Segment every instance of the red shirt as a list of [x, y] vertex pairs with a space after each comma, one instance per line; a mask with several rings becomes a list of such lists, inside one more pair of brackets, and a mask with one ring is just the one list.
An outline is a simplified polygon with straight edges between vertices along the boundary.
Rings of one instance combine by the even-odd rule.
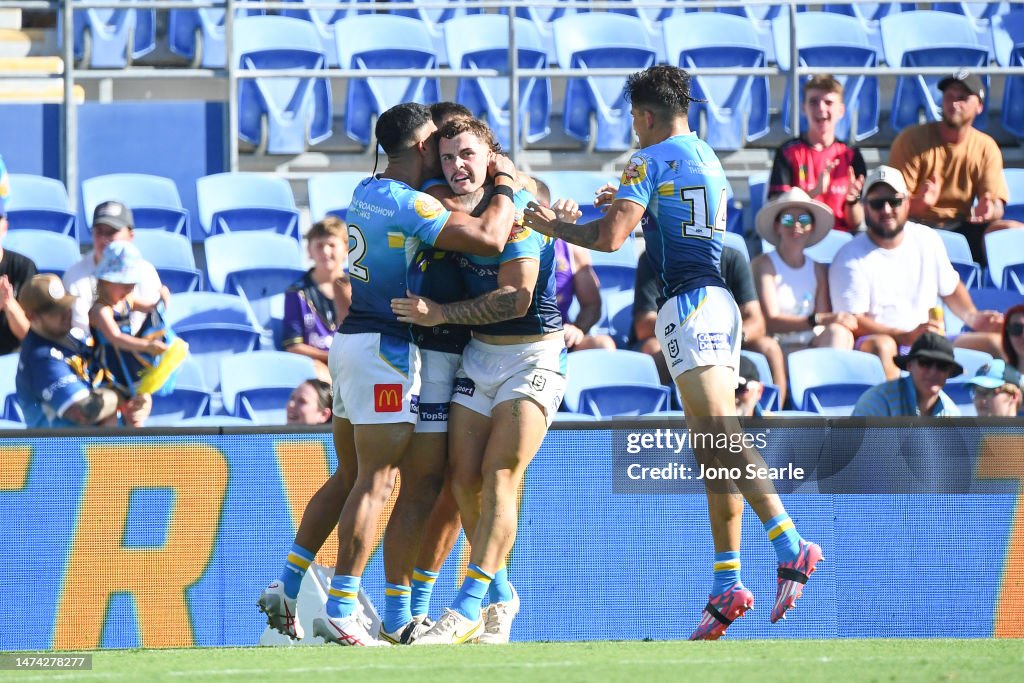
[[859, 150], [837, 140], [823, 150], [816, 150], [803, 138], [794, 138], [783, 144], [776, 153], [769, 182], [768, 197], [790, 190], [794, 185], [810, 193], [816, 184], [819, 174], [834, 159], [840, 160], [831, 174], [829, 186], [815, 199], [829, 206], [835, 215], [835, 229], [851, 232], [857, 228], [847, 224], [845, 200], [848, 188], [848, 170], [852, 165], [855, 176], [866, 175], [866, 165]]

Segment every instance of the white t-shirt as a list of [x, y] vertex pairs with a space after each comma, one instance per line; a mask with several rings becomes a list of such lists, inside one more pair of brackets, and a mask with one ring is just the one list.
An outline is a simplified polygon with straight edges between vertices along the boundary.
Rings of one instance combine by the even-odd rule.
[[[66, 270], [63, 279], [65, 287], [69, 293], [78, 297], [72, 309], [72, 326], [83, 334], [83, 339], [87, 339], [91, 336], [89, 322], [89, 312], [95, 300], [96, 280], [94, 273], [97, 265], [94, 259], [94, 251], [89, 251], [81, 259]], [[145, 274], [141, 282], [137, 283], [134, 293], [139, 299], [146, 301], [156, 301], [160, 295], [161, 282], [155, 268], [148, 261], [141, 261]], [[145, 314], [136, 312], [132, 314], [132, 331], [137, 332], [145, 318]]]
[[932, 228], [909, 221], [905, 224], [902, 243], [894, 249], [884, 249], [872, 242], [867, 233], [860, 233], [838, 251], [829, 269], [830, 294], [833, 310], [867, 315], [880, 324], [903, 331], [910, 330], [927, 321], [929, 308], [936, 305], [937, 299], [952, 294], [960, 278], [950, 262], [942, 240]]

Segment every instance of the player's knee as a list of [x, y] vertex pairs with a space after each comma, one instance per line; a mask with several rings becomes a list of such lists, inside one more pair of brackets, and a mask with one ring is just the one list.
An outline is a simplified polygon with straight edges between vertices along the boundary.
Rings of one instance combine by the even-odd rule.
[[457, 500], [461, 502], [467, 500], [476, 498], [480, 493], [482, 486], [482, 477], [479, 472], [459, 471], [452, 472], [451, 483], [452, 492]]

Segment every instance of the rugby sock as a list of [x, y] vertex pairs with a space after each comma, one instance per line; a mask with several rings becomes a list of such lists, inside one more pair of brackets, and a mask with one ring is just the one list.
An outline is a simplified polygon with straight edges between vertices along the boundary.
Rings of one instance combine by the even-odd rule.
[[427, 615], [429, 612], [429, 605], [434, 585], [439, 573], [418, 568], [415, 568], [412, 575], [412, 587], [411, 614], [414, 616]]
[[719, 595], [723, 594], [736, 585], [740, 583], [740, 572], [741, 564], [739, 551], [729, 551], [715, 554], [713, 577], [712, 595]]
[[314, 558], [315, 553], [293, 544], [281, 574], [279, 578], [283, 584], [286, 596], [291, 599], [297, 598], [303, 577]]
[[385, 583], [385, 610], [383, 622], [385, 631], [392, 633], [405, 626], [412, 618], [410, 607], [412, 590], [410, 586], [390, 583]]
[[508, 579], [508, 567], [503, 565], [495, 574], [489, 588], [489, 598], [491, 603], [512, 601], [513, 597], [512, 587]]
[[784, 512], [764, 523], [764, 527], [777, 555], [779, 562], [790, 562], [796, 559], [799, 553], [799, 546], [801, 538], [788, 514]]
[[457, 596], [454, 601], [451, 608], [468, 619], [475, 620], [480, 617], [482, 599], [487, 593], [489, 585], [494, 578], [475, 564], [469, 564], [466, 577]]
[[343, 618], [351, 615], [355, 612], [361, 576], [337, 575], [332, 578], [326, 608], [327, 615], [333, 618]]

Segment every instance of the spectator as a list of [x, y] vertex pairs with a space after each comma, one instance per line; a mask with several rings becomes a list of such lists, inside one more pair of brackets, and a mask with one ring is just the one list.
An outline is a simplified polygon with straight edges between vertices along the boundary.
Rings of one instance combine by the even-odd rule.
[[[81, 340], [73, 336], [71, 320], [75, 297], [67, 293], [60, 279], [53, 274], [35, 275], [22, 289], [19, 300], [30, 322], [31, 328], [22, 344], [16, 378], [17, 398], [29, 427], [64, 426], [116, 426], [118, 405], [122, 397], [111, 388], [94, 388], [88, 365], [90, 350]], [[126, 422], [139, 425], [151, 411], [151, 399], [147, 394], [124, 403], [122, 411]]]
[[951, 264], [940, 237], [924, 226], [907, 220], [909, 205], [907, 187], [902, 174], [894, 168], [881, 166], [870, 174], [865, 184], [864, 206], [867, 231], [856, 236], [838, 251], [829, 270], [829, 286], [833, 310], [848, 311], [857, 317], [857, 348], [879, 356], [889, 379], [897, 378], [899, 370], [892, 360], [902, 347], [910, 346], [924, 332], [944, 333], [944, 323], [928, 314], [939, 298], [975, 332], [959, 335], [955, 345], [999, 355], [998, 333], [1002, 324], [1002, 315], [994, 311], [978, 311]]
[[859, 202], [866, 166], [860, 151], [836, 140], [836, 126], [845, 113], [842, 84], [830, 75], [817, 75], [810, 78], [804, 87], [803, 111], [809, 126], [806, 133], [783, 144], [776, 152], [769, 182], [768, 196], [771, 198], [797, 187], [806, 191], [810, 197], [828, 206], [835, 217], [834, 228], [848, 232], [857, 232], [864, 216]]
[[283, 347], [286, 351], [310, 357], [314, 360], [318, 377], [330, 378], [327, 368], [328, 352], [341, 319], [346, 315], [351, 298], [351, 289], [348, 282], [347, 259], [349, 238], [346, 223], [334, 216], [328, 216], [312, 226], [306, 236], [308, 252], [315, 265], [285, 292], [283, 326]]
[[311, 379], [305, 381], [296, 387], [291, 394], [286, 406], [286, 420], [288, 425], [313, 425], [330, 423], [332, 418], [332, 400], [331, 385], [323, 380]]
[[736, 403], [737, 415], [741, 417], [757, 417], [765, 414], [759, 403], [764, 391], [764, 386], [756, 365], [747, 357], [741, 355], [739, 367], [739, 377], [736, 392]]
[[909, 374], [886, 382], [869, 389], [860, 397], [853, 411], [853, 416], [862, 417], [894, 416], [960, 416], [960, 411], [953, 401], [943, 390], [945, 383], [951, 378], [962, 374], [963, 368], [955, 359], [951, 342], [940, 334], [925, 332], [918, 337], [908, 354], [899, 356], [894, 359], [896, 366], [902, 370], [907, 370]]
[[1009, 364], [1024, 374], [1024, 304], [1016, 304], [1005, 312], [1005, 322], [1002, 334], [1002, 351]]
[[[89, 312], [94, 301], [96, 285], [95, 271], [107, 245], [114, 241], [133, 240], [133, 215], [128, 207], [118, 201], [107, 201], [98, 205], [94, 211], [92, 228], [93, 250], [87, 253], [65, 272], [63, 280], [68, 292], [76, 298], [72, 314], [72, 326], [86, 339], [90, 333], [89, 324]], [[144, 259], [140, 265], [142, 272], [134, 293], [139, 300], [152, 301], [160, 298], [162, 284], [154, 267]], [[131, 315], [131, 330], [136, 334], [145, 320], [146, 313], [136, 312]]]
[[938, 83], [942, 94], [942, 117], [940, 121], [909, 127], [900, 132], [891, 147], [888, 165], [901, 171], [911, 191], [909, 217], [931, 227], [959, 232], [967, 238], [974, 259], [984, 267], [987, 263], [984, 247], [984, 234], [1003, 229], [1024, 227], [1020, 222], [1002, 220], [1009, 191], [1003, 174], [1003, 159], [997, 143], [988, 135], [972, 127], [974, 120], [983, 110], [986, 94], [982, 79], [976, 74], [961, 70]]
[[[2, 245], [8, 229], [8, 223], [5, 210], [5, 200], [0, 195], [0, 356], [16, 351], [29, 330], [29, 322], [17, 299], [22, 288], [37, 272], [32, 260], [18, 253], [3, 249]], [[0, 185], [2, 187], [4, 170], [0, 159]]]
[[[591, 253], [585, 248], [570, 244], [560, 239], [555, 239], [555, 281], [557, 305], [562, 316], [566, 347], [568, 351], [591, 349], [615, 350], [616, 344], [610, 336], [603, 334], [590, 335], [591, 328], [600, 321], [602, 313], [602, 301], [600, 293], [600, 282], [591, 264]], [[554, 208], [563, 215], [568, 222], [574, 222], [582, 215], [574, 201], [559, 199]], [[541, 180], [535, 179], [537, 191], [535, 195], [539, 204], [546, 207], [551, 206], [550, 188]], [[579, 304], [579, 310], [574, 321], [570, 322], [569, 310], [574, 297]]]
[[828, 288], [828, 267], [815, 262], [804, 254], [805, 249], [823, 240], [834, 225], [830, 207], [811, 199], [802, 189], [793, 188], [767, 203], [758, 213], [756, 219], [757, 232], [766, 241], [775, 246], [775, 250], [756, 257], [751, 264], [768, 333], [775, 336], [785, 353], [811, 346], [852, 350], [857, 322], [852, 314], [845, 312], [833, 313]]
[[975, 376], [966, 381], [971, 385], [972, 397], [977, 415], [981, 417], [1013, 417], [1018, 415], [1021, 408], [1022, 389], [1024, 389], [1024, 382], [1020, 372], [1002, 360], [996, 360], [979, 368]]

